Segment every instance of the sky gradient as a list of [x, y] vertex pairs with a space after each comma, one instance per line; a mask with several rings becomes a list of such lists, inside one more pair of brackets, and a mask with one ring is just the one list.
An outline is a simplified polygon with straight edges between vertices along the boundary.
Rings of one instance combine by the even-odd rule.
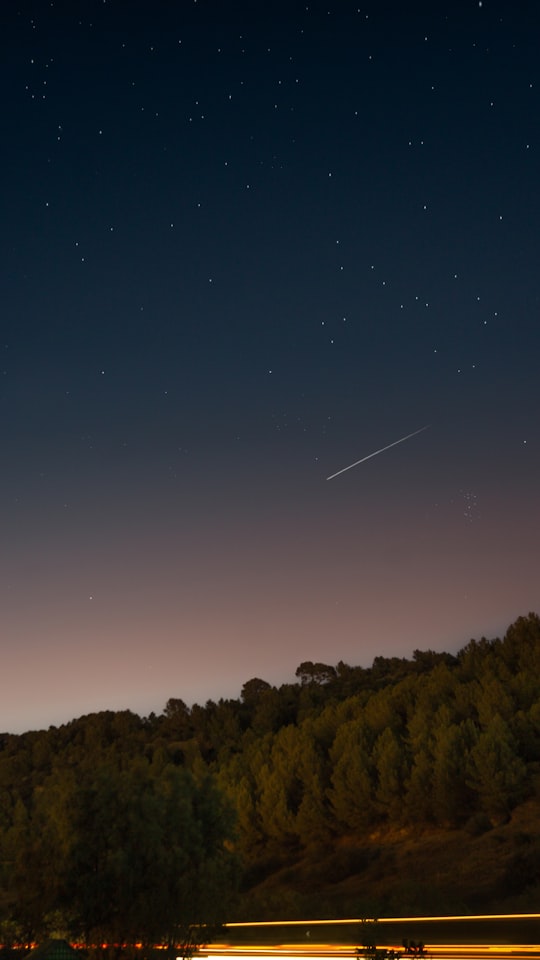
[[[255, 675], [275, 684], [290, 681], [303, 659], [370, 665], [376, 654], [411, 657], [414, 648], [456, 651], [472, 637], [501, 635], [517, 616], [539, 609], [540, 473], [538, 358], [540, 348], [538, 35], [531, 5], [489, 1], [452, 4], [197, 0], [82, 0], [72, 3], [5, 3], [0, 14], [3, 77], [1, 390], [0, 729], [13, 732], [50, 726], [102, 708], [161, 712], [169, 696], [195, 702], [239, 695], [243, 683]], [[327, 476], [426, 426], [424, 430], [329, 481]]]

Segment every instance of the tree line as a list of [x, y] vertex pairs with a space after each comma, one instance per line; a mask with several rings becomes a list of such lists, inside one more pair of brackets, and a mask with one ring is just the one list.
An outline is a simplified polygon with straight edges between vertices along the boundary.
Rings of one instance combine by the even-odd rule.
[[83, 943], [158, 944], [171, 947], [196, 942], [202, 923], [211, 927], [238, 914], [235, 890], [246, 891], [258, 865], [313, 854], [343, 837], [361, 838], [389, 825], [464, 827], [474, 833], [504, 822], [517, 804], [538, 793], [540, 766], [540, 617], [532, 613], [511, 625], [503, 638], [472, 640], [456, 655], [416, 650], [411, 659], [377, 656], [370, 668], [305, 662], [297, 668], [295, 682], [276, 687], [257, 677], [245, 682], [240, 697], [188, 707], [180, 698], [170, 698], [161, 714], [142, 718], [129, 711], [102, 711], [50, 729], [0, 737], [0, 938], [5, 944], [30, 942], [56, 930]]

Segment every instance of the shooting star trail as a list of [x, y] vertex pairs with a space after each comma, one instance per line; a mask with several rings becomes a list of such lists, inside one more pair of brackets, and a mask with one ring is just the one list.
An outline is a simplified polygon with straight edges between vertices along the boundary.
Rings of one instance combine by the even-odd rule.
[[427, 425], [373, 452], [359, 460], [343, 468], [326, 478], [328, 481], [332, 479], [373, 457], [383, 452], [428, 429], [429, 425]]

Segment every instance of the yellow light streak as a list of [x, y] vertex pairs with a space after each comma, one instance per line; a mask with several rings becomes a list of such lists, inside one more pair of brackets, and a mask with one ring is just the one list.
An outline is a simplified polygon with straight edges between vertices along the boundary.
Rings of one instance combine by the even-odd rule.
[[[391, 917], [377, 918], [377, 923], [416, 922], [424, 922], [488, 920], [499, 920], [540, 919], [540, 913], [517, 913], [513, 914], [493, 914], [459, 915], [422, 916], [402, 917]], [[254, 921], [232, 922], [224, 924], [225, 929], [257, 927], [333, 925], [346, 925], [362, 923], [366, 918], [351, 918], [347, 919], [324, 919], [265, 921]]]

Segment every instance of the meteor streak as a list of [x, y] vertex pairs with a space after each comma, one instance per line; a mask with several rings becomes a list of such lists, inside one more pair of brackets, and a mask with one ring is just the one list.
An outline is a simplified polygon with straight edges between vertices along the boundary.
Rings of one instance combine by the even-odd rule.
[[359, 460], [343, 468], [326, 478], [328, 481], [332, 479], [375, 456], [383, 452], [428, 429], [429, 424], [373, 452]]

